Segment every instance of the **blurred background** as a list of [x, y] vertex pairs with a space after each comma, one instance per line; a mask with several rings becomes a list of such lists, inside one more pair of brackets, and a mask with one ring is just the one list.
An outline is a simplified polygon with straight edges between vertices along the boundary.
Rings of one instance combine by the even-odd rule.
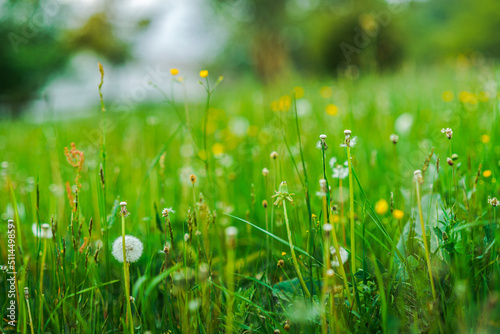
[[493, 63], [500, 55], [500, 2], [496, 0], [427, 0], [413, 1], [359, 0], [185, 0], [181, 1], [139, 0], [114, 1], [110, 0], [0, 0], [0, 118], [40, 117], [49, 111], [58, 118], [73, 117], [95, 111], [99, 103], [97, 88], [99, 77], [97, 62], [102, 62], [106, 71], [104, 94], [112, 109], [126, 109], [126, 105], [162, 102], [162, 94], [151, 85], [164, 89], [171, 83], [170, 68], [178, 68], [182, 76], [187, 79], [190, 99], [202, 98], [204, 92], [197, 84], [199, 71], [203, 68], [236, 84], [249, 82], [273, 88], [285, 82], [350, 76], [355, 79], [368, 73], [398, 71], [407, 66], [419, 68], [459, 62], [474, 62]]

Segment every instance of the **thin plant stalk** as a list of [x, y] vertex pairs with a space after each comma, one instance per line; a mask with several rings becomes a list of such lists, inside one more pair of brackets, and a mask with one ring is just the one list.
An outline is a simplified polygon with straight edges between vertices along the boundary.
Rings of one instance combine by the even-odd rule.
[[425, 225], [423, 217], [422, 207], [421, 203], [420, 186], [419, 180], [416, 180], [416, 191], [420, 220], [422, 232], [422, 236], [426, 255], [426, 259], [428, 268], [431, 287], [433, 298], [436, 299], [436, 294], [433, 279], [432, 269], [431, 264], [428, 244], [427, 243], [427, 239]]
[[355, 236], [354, 213], [354, 199], [353, 194], [354, 190], [352, 172], [352, 163], [351, 158], [350, 147], [349, 144], [346, 148], [347, 152], [348, 165], [349, 173], [349, 188], [350, 196], [349, 194], [350, 206], [350, 210], [349, 214], [350, 222], [350, 227], [351, 249], [351, 261], [352, 273], [356, 274], [356, 259]]
[[39, 309], [40, 323], [44, 324], [43, 323], [43, 281], [45, 261], [46, 257], [47, 247], [47, 238], [43, 238], [43, 248], [42, 259], [40, 269], [40, 285], [39, 292], [40, 290], [39, 301]]
[[129, 276], [128, 263], [126, 259], [126, 255], [125, 232], [125, 215], [122, 215], [122, 236], [123, 258], [123, 268], [124, 272], [125, 290], [127, 310], [127, 318], [126, 323], [128, 323], [130, 328], [130, 332], [133, 334], [134, 332], [134, 328], [131, 309], [130, 300], [130, 280]]
[[[340, 248], [337, 237], [335, 228], [332, 229], [332, 234], [334, 246], [336, 250], [337, 260], [339, 264], [339, 270], [343, 280], [347, 295], [350, 305], [353, 305], [353, 300], [350, 292], [347, 278], [342, 261], [340, 253]], [[333, 227], [333, 219], [331, 215], [330, 218], [330, 223]]]
[[283, 205], [284, 215], [290, 247], [293, 263], [299, 280], [305, 295], [307, 299], [311, 299], [311, 295], [308, 289], [302, 276], [296, 255], [294, 250], [294, 246], [288, 217], [286, 207], [286, 203], [284, 200], [282, 203]]

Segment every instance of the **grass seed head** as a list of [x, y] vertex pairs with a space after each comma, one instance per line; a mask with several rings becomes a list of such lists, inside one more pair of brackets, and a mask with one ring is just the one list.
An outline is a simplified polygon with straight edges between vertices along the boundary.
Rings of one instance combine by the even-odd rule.
[[276, 151], [272, 151], [270, 155], [270, 158], [274, 160], [276, 160], [278, 157], [278, 153]]

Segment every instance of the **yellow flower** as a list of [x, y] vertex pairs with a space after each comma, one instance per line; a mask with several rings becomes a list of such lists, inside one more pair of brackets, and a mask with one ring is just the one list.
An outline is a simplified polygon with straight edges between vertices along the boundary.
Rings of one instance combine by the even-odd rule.
[[380, 199], [375, 205], [375, 209], [376, 213], [382, 215], [386, 213], [388, 211], [389, 207], [389, 206], [386, 200], [384, 199]]
[[282, 256], [286, 256], [286, 252], [282, 252]]
[[483, 177], [488, 178], [492, 175], [492, 174], [491, 170], [485, 170], [483, 173]]
[[208, 75], [208, 70], [201, 70], [199, 74], [201, 78], [206, 78]]
[[490, 142], [490, 136], [486, 134], [485, 134], [481, 136], [481, 141], [485, 144], [489, 142]]
[[175, 68], [171, 68], [173, 69], [170, 69], [170, 73], [174, 76], [178, 74], [179, 72], [179, 70]]
[[223, 145], [220, 143], [215, 143], [212, 147], [212, 151], [215, 156], [216, 156], [220, 155], [224, 153], [224, 145]]
[[304, 89], [301, 87], [298, 86], [293, 89], [293, 90], [295, 94], [295, 97], [298, 99], [302, 98], [304, 95]]
[[395, 209], [392, 214], [395, 219], [399, 219], [398, 220], [403, 218], [404, 214], [405, 213], [401, 210]]
[[449, 91], [445, 91], [444, 93], [443, 91], [442, 98], [444, 102], [450, 102], [454, 99], [454, 95], [453, 92]]
[[333, 95], [333, 91], [331, 87], [327, 86], [323, 86], [320, 91], [320, 95], [324, 98], [328, 98], [332, 96]]
[[459, 94], [459, 98], [460, 102], [461, 102], [465, 103], [469, 101], [470, 97], [472, 94], [468, 93], [470, 92], [465, 91], [461, 91]]
[[332, 222], [334, 223], [338, 223], [340, 220], [340, 218], [338, 214], [334, 214], [333, 216], [332, 214]]
[[338, 107], [336, 105], [332, 104], [328, 104], [325, 109], [327, 114], [333, 116], [334, 116], [338, 114]]
[[314, 214], [313, 213], [311, 217], [313, 218], [311, 219], [316, 219], [317, 216]]

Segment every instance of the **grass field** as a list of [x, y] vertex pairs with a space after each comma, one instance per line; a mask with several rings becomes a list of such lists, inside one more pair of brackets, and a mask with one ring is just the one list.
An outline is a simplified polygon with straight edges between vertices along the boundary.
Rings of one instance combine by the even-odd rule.
[[[163, 105], [134, 106], [134, 112], [119, 112], [103, 97], [104, 113], [99, 106], [98, 85], [94, 116], [65, 121], [48, 120], [38, 124], [25, 120], [0, 122], [0, 211], [4, 225], [0, 250], [2, 255], [0, 283], [1, 332], [33, 333], [221, 333], [380, 333], [491, 333], [500, 331], [500, 271], [497, 240], [496, 198], [500, 195], [497, 179], [500, 169], [498, 68], [464, 59], [450, 66], [422, 69], [407, 67], [396, 74], [342, 75], [336, 79], [294, 79], [272, 88], [218, 79], [219, 73], [202, 74], [200, 90], [208, 94], [205, 102], [169, 98]], [[166, 96], [183, 90], [182, 71], [172, 77], [173, 87], [161, 87]], [[11, 301], [16, 305], [14, 322], [9, 318]], [[9, 286], [15, 270], [15, 293]]]

